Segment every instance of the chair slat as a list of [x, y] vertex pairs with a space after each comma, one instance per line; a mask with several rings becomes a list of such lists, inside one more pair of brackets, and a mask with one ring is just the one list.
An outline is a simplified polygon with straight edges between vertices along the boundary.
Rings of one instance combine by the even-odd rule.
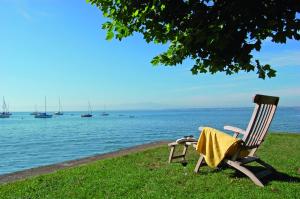
[[252, 134], [250, 136], [248, 144], [250, 146], [254, 146], [255, 142], [256, 141], [258, 136], [259, 136], [261, 124], [261, 122], [264, 118], [265, 110], [266, 110], [266, 106], [263, 104], [259, 106], [261, 106], [261, 108], [258, 114], [259, 115], [258, 118], [255, 123], [254, 126]]
[[[253, 141], [254, 137], [256, 134], [258, 127], [258, 123], [261, 119], [262, 114], [264, 107], [265, 106], [259, 105], [257, 106], [259, 107], [258, 110], [255, 112], [252, 113], [255, 114], [255, 120], [250, 124], [249, 122], [249, 125], [251, 125], [251, 127], [249, 131], [248, 137], [246, 141], [246, 146], [251, 146], [251, 144]], [[248, 132], [248, 129], [247, 130]]]
[[257, 118], [257, 111], [258, 113], [261, 107], [260, 106], [256, 104], [250, 120], [248, 126], [246, 130], [246, 132], [242, 140], [247, 144], [249, 135], [249, 132], [252, 132], [253, 128], [253, 122], [254, 124]]
[[263, 118], [261, 120], [258, 132], [255, 139], [253, 143], [253, 145], [259, 146], [259, 144], [260, 144], [262, 140], [261, 139], [262, 135], [266, 134], [265, 127], [267, 123], [268, 119], [270, 116], [272, 105], [266, 104], [265, 105], [264, 104], [265, 108], [265, 109]]
[[267, 120], [266, 125], [264, 127], [264, 132], [260, 137], [260, 142], [259, 144], [263, 141], [269, 128], [272, 121], [274, 117], [275, 112], [277, 107], [274, 105], [272, 107], [271, 105], [270, 115]]
[[266, 135], [275, 112], [279, 99], [279, 97], [267, 96], [258, 94], [254, 97], [254, 101], [256, 104], [254, 110], [249, 123], [245, 134], [243, 138], [243, 140], [245, 143], [245, 147], [250, 149], [257, 148], [261, 143]]
[[261, 135], [265, 133], [264, 130], [266, 128], [264, 128], [270, 115], [271, 107], [271, 105], [267, 104], [263, 105], [265, 106], [265, 110], [264, 115], [261, 121], [258, 134], [257, 134], [255, 142], [254, 140], [254, 145], [258, 145], [259, 142], [260, 144], [260, 139]]

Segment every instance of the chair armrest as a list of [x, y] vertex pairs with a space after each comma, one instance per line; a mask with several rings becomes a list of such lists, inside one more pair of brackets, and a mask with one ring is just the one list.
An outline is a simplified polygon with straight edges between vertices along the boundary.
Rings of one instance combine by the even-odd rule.
[[241, 134], [245, 134], [247, 132], [244, 130], [236, 127], [230, 126], [224, 126], [224, 130], [229, 130], [233, 132]]
[[246, 134], [246, 131], [242, 129], [236, 127], [230, 126], [224, 126], [224, 130], [228, 130], [234, 132], [235, 133], [233, 137], [236, 137], [240, 134], [244, 134], [242, 135]]

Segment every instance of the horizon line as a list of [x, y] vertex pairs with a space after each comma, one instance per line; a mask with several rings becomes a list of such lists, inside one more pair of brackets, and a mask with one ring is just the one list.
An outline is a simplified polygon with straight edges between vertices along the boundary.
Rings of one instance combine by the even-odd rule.
[[[230, 109], [249, 108], [253, 108], [253, 106], [229, 106], [219, 107], [221, 106], [216, 107], [212, 106], [213, 107], [208, 106], [210, 107], [189, 107], [167, 108], [145, 108], [119, 109], [110, 109], [102, 110], [98, 109], [91, 111], [94, 112], [116, 112], [121, 111], [119, 112], [126, 111], [159, 111], [178, 110], [183, 110], [202, 109]], [[276, 108], [300, 108], [300, 105], [295, 106], [293, 105], [284, 105]], [[23, 111], [9, 111], [12, 113], [30, 113], [35, 111], [25, 110]], [[88, 110], [71, 110], [69, 111], [61, 111], [65, 113], [68, 112], [85, 112]], [[57, 112], [57, 110], [52, 110], [54, 111], [46, 111], [49, 112]], [[45, 112], [43, 111], [36, 111], [39, 112]]]

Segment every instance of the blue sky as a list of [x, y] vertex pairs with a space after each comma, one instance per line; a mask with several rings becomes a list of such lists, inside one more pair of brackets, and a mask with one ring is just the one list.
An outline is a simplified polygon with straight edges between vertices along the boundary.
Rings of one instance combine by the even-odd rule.
[[33, 110], [36, 104], [42, 110], [44, 96], [47, 96], [48, 110], [57, 110], [58, 98], [61, 97], [64, 110], [85, 110], [89, 100], [94, 109], [124, 109], [188, 108], [197, 107], [212, 107], [251, 106], [251, 97], [256, 93], [281, 96], [280, 106], [300, 106], [300, 47], [299, 42], [291, 41], [284, 45], [274, 44], [269, 41], [265, 41], [261, 52], [255, 54], [264, 63], [270, 63], [277, 71], [277, 77], [265, 80], [258, 79], [255, 73], [241, 73], [237, 75], [227, 76], [223, 74], [211, 75], [207, 74], [203, 75], [193, 76], [190, 71], [193, 62], [188, 60], [181, 65], [174, 67], [166, 67], [162, 66], [154, 67], [150, 64], [151, 58], [168, 48], [167, 46], [147, 44], [138, 33], [120, 42], [116, 40], [110, 41], [105, 41], [105, 31], [101, 29], [101, 24], [106, 21], [99, 10], [82, 0], [65, 1], [53, 0], [0, 0], [0, 96], [5, 96], [11, 111], [20, 111]]

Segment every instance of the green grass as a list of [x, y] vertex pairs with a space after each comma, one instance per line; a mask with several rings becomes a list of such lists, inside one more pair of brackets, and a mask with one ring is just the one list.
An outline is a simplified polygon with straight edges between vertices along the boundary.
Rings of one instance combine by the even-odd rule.
[[300, 164], [300, 135], [292, 134], [270, 134], [263, 145], [259, 150], [258, 154], [261, 158], [275, 167], [280, 173], [267, 178], [267, 185], [263, 188], [256, 186], [248, 178], [244, 177], [232, 169], [226, 169], [219, 171], [205, 167], [201, 168], [200, 174], [194, 174], [193, 171], [198, 156], [193, 150], [189, 150], [188, 158], [189, 162], [186, 169], [188, 175], [184, 175], [184, 170], [180, 163], [167, 164], [167, 160], [169, 151], [167, 147], [162, 147], [120, 157], [102, 160], [74, 168], [62, 170], [51, 174], [43, 175], [29, 179], [12, 183], [6, 184], [0, 186], [0, 198], [47, 198], [51, 199], [58, 198], [299, 198], [300, 194], [300, 176], [299, 172]]

